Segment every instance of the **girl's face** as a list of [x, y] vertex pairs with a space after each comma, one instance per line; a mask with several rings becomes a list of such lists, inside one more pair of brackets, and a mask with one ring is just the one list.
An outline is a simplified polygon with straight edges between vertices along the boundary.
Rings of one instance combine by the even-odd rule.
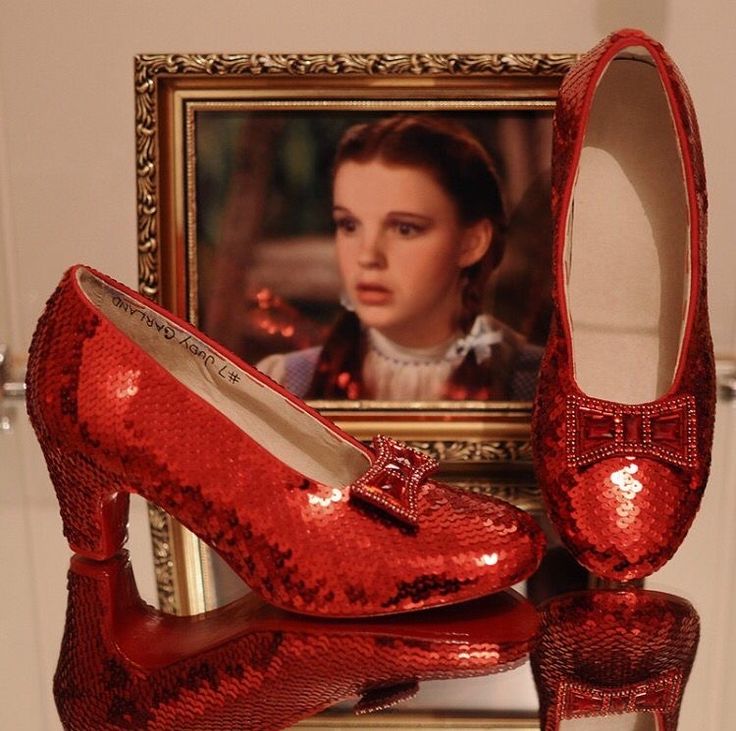
[[346, 291], [361, 321], [366, 325], [377, 329], [395, 342], [410, 347], [430, 346], [449, 338], [456, 330], [460, 313], [461, 291], [461, 270], [479, 260], [490, 245], [492, 231], [491, 222], [485, 219], [470, 226], [462, 226], [454, 201], [427, 171], [421, 168], [386, 164], [378, 159], [366, 162], [345, 161], [337, 170], [334, 182], [333, 205], [338, 263]]

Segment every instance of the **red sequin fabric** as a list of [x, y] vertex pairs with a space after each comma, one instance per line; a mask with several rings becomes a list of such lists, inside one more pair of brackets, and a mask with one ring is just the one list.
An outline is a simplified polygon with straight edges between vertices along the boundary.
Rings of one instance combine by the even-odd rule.
[[[554, 310], [548, 342], [541, 366], [532, 424], [532, 442], [537, 476], [549, 514], [566, 546], [587, 569], [608, 579], [624, 581], [648, 576], [670, 559], [683, 540], [697, 512], [709, 472], [715, 410], [715, 370], [707, 307], [706, 282], [706, 195], [702, 153], [693, 106], [679, 71], [660, 45], [639, 31], [625, 30], [612, 34], [580, 59], [564, 80], [559, 95], [554, 122], [552, 205], [555, 222], [554, 247]], [[566, 319], [564, 257], [570, 203], [582, 141], [596, 86], [611, 58], [630, 47], [644, 47], [654, 59], [673, 112], [685, 169], [690, 211], [692, 277], [689, 308], [677, 373], [666, 395], [651, 402], [632, 406], [588, 397], [575, 383], [569, 328]]]
[[558, 731], [562, 719], [637, 713], [653, 716], [658, 720], [657, 731], [675, 731], [684, 689], [693, 663], [699, 639], [699, 618], [693, 607], [684, 599], [661, 593], [641, 590], [582, 592], [555, 597], [543, 609], [540, 638], [530, 657], [540, 702], [541, 731]]
[[538, 629], [538, 615], [530, 603], [511, 590], [455, 607], [441, 608], [415, 615], [344, 622], [304, 618], [279, 611], [253, 595], [202, 616], [180, 617], [162, 614], [141, 601], [125, 554], [102, 563], [73, 557], [68, 578], [68, 605], [65, 630], [54, 682], [54, 697], [64, 728], [75, 731], [105, 731], [116, 729], [159, 731], [236, 729], [266, 731], [285, 728], [337, 702], [358, 696], [355, 713], [376, 712], [414, 694], [420, 681], [481, 676], [503, 671], [524, 662]]
[[[307, 614], [335, 617], [389, 614], [468, 600], [511, 586], [529, 576], [539, 563], [545, 543], [540, 529], [529, 515], [505, 502], [436, 483], [429, 478], [435, 464], [426, 457], [391, 440], [378, 440], [378, 456], [281, 388], [184, 322], [106, 276], [78, 266], [68, 272], [49, 301], [33, 338], [28, 367], [28, 410], [58, 496], [66, 536], [74, 552], [100, 560], [114, 555], [124, 541], [129, 493], [136, 493], [164, 509], [216, 550], [241, 578], [263, 598], [279, 607]], [[355, 485], [327, 485], [282, 461], [269, 450], [269, 440], [254, 437], [178, 378], [143, 346], [152, 339], [158, 348], [177, 348], [176, 369], [194, 368], [202, 389], [224, 398], [218, 379], [227, 377], [241, 425], [259, 420], [260, 429], [282, 430], [298, 441], [291, 449], [317, 461], [344, 463], [346, 456], [366, 469], [355, 474]], [[134, 340], [105, 314], [118, 307], [149, 340]], [[81, 275], [96, 281], [98, 302], [89, 298], [79, 283]], [[258, 394], [272, 390], [268, 418]], [[339, 465], [329, 465], [326, 472], [339, 472]], [[248, 378], [250, 390], [237, 390]]]

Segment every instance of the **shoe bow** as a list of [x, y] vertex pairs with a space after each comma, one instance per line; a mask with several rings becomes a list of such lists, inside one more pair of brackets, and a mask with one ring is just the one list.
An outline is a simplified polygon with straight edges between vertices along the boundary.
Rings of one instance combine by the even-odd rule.
[[376, 458], [369, 470], [350, 486], [350, 497], [365, 502], [414, 527], [418, 526], [418, 491], [429, 475], [435, 472], [439, 467], [437, 460], [392, 438], [377, 434], [372, 443]]
[[681, 396], [650, 404], [634, 405], [616, 404], [573, 394], [568, 396], [566, 410], [567, 455], [570, 466], [586, 465], [611, 456], [651, 456], [680, 467], [694, 467], [696, 463], [696, 423], [695, 404], [692, 396]]
[[682, 671], [674, 669], [664, 673], [658, 678], [627, 686], [616, 688], [602, 688], [582, 683], [563, 683], [560, 688], [561, 700], [558, 711], [560, 718], [567, 718], [591, 715], [608, 715], [641, 712], [659, 711], [669, 715], [677, 706], [683, 681]]

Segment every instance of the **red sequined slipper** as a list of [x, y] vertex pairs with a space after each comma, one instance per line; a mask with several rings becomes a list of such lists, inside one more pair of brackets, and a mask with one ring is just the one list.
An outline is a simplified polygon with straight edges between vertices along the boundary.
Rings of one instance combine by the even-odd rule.
[[103, 563], [74, 557], [71, 563], [66, 625], [54, 682], [54, 697], [64, 728], [85, 731], [116, 729], [159, 731], [234, 729], [265, 731], [285, 728], [342, 700], [357, 696], [356, 714], [382, 710], [414, 695], [420, 681], [481, 676], [508, 670], [524, 661], [539, 627], [537, 613], [527, 600], [510, 590], [456, 607], [441, 608], [406, 617], [342, 622], [303, 618], [279, 611], [251, 594], [223, 608], [189, 618], [163, 614], [141, 601], [125, 554]]
[[[531, 663], [540, 702], [541, 731], [563, 731], [567, 728], [610, 729], [637, 731], [675, 731], [685, 686], [693, 663], [699, 639], [699, 618], [693, 607], [684, 599], [656, 592], [633, 590], [586, 592], [564, 595], [550, 601], [544, 608], [540, 637], [531, 654]], [[584, 726], [574, 726], [565, 720], [596, 716]], [[615, 723], [606, 724], [602, 721], [617, 716]]]
[[211, 546], [252, 589], [278, 607], [308, 614], [337, 617], [388, 614], [463, 601], [506, 588], [530, 575], [540, 560], [545, 540], [532, 517], [503, 501], [438, 484], [429, 477], [438, 466], [433, 459], [388, 438], [377, 437], [372, 451], [188, 324], [101, 273], [77, 266], [67, 272], [40, 320], [32, 342], [28, 368], [28, 410], [59, 499], [65, 534], [74, 552], [100, 560], [116, 554], [125, 539], [129, 493], [135, 493], [160, 506]]
[[652, 574], [674, 554], [690, 527], [700, 503], [709, 470], [715, 408], [715, 373], [706, 297], [706, 197], [702, 153], [692, 103], [678, 70], [660, 45], [639, 31], [623, 30], [613, 34], [580, 59], [563, 81], [555, 114], [553, 159], [554, 267], [554, 312], [548, 343], [541, 366], [532, 426], [534, 455], [538, 480], [551, 518], [568, 548], [588, 570], [612, 580], [630, 580]]

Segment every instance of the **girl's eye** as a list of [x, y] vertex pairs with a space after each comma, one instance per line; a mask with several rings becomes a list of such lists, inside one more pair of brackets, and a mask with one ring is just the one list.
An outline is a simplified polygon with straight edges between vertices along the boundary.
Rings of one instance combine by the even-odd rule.
[[346, 233], [352, 233], [356, 231], [358, 225], [356, 220], [352, 218], [348, 217], [341, 218], [335, 219], [335, 226], [337, 230]]
[[423, 228], [417, 224], [404, 221], [398, 221], [394, 223], [394, 228], [400, 236], [405, 237], [414, 236], [422, 232]]

